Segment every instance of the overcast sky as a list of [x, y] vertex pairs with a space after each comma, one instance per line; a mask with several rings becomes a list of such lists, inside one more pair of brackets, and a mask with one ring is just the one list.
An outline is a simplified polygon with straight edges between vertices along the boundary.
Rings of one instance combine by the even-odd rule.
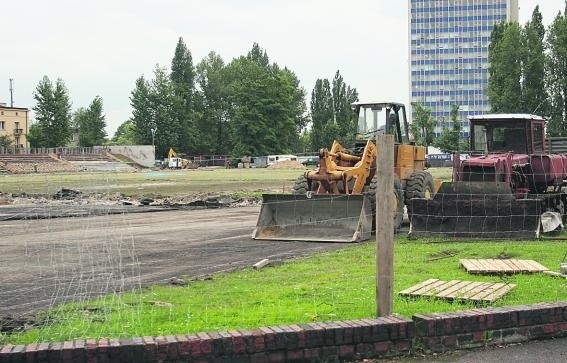
[[[228, 64], [231, 59], [247, 53], [255, 41], [268, 52], [269, 60], [294, 71], [309, 95], [317, 78], [332, 78], [336, 70], [340, 70], [346, 83], [358, 89], [361, 100], [374, 100], [408, 102], [408, 0], [216, 0], [201, 1], [191, 0], [100, 0], [87, 2], [66, 0], [2, 0], [2, 45], [0, 49], [0, 102], [10, 103], [9, 78], [14, 78], [14, 106], [30, 108], [34, 107], [33, 93], [37, 84], [45, 74], [52, 80], [62, 77], [68, 89], [74, 108], [87, 107], [97, 94], [103, 98], [108, 132], [111, 137], [117, 127], [130, 117], [129, 97], [140, 74], [152, 79], [156, 64], [169, 67], [178, 38], [183, 36], [196, 64], [211, 51], [218, 52]], [[565, 6], [565, 0], [520, 0], [520, 21], [524, 23], [538, 3], [547, 25]]]

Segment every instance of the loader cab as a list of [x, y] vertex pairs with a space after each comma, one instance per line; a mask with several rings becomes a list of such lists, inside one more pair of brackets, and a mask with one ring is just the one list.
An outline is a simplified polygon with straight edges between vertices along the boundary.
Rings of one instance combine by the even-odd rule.
[[365, 103], [357, 102], [352, 105], [354, 111], [356, 126], [356, 140], [365, 140], [374, 139], [376, 135], [387, 134], [392, 134], [395, 138], [395, 143], [400, 144], [409, 144], [408, 125], [405, 108], [404, 104], [392, 103]]
[[478, 154], [512, 152], [518, 154], [524, 154], [545, 153], [545, 120], [539, 116], [519, 114], [491, 114], [493, 115], [469, 116], [471, 130], [470, 137], [472, 152]]

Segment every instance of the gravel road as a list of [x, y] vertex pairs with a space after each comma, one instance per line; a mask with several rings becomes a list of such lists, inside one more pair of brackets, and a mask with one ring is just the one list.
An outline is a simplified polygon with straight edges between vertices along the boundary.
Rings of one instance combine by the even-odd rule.
[[[340, 243], [325, 243], [262, 241], [251, 240], [251, 236], [259, 211], [259, 206], [231, 208], [191, 210], [175, 210], [140, 213], [124, 213], [101, 215], [98, 210], [87, 217], [9, 220], [7, 209], [1, 211], [0, 225], [3, 232], [0, 237], [0, 316], [16, 316], [33, 313], [69, 300], [83, 300], [109, 293], [125, 291], [155, 283], [163, 283], [174, 277], [196, 277], [227, 270], [249, 266], [265, 258], [279, 260], [324, 250], [330, 250], [345, 247]], [[44, 214], [57, 214], [56, 210], [44, 205]], [[69, 211], [73, 214], [73, 207], [64, 207]], [[16, 208], [13, 213], [24, 213], [20, 210]]]

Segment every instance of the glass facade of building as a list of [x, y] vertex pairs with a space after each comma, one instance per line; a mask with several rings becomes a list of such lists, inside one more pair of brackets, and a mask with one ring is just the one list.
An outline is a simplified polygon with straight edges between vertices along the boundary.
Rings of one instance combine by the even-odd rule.
[[459, 105], [464, 128], [464, 136], [468, 136], [468, 123], [465, 116], [486, 113], [490, 108], [487, 95], [488, 81], [488, 49], [491, 33], [495, 24], [504, 21], [518, 21], [518, 0], [409, 0], [410, 24], [410, 99], [412, 103], [418, 103], [432, 110], [432, 117], [438, 121], [436, 133], [440, 133], [444, 127], [451, 127], [450, 114], [452, 105]]

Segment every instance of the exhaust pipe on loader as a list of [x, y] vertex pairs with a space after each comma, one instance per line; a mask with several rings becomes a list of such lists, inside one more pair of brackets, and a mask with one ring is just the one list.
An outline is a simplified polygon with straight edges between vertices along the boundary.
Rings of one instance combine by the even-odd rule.
[[338, 195], [328, 194], [313, 194], [309, 193], [306, 195], [264, 194], [262, 206], [256, 228], [253, 233], [252, 239], [267, 240], [329, 242], [341, 242], [346, 243], [363, 241], [370, 238], [372, 226], [372, 214], [369, 197], [365, 195], [342, 194]]
[[507, 182], [444, 182], [437, 193], [431, 200], [417, 199], [411, 199], [410, 236], [432, 236], [462, 238], [473, 238], [535, 239], [539, 238], [543, 200], [539, 198], [517, 199]]

